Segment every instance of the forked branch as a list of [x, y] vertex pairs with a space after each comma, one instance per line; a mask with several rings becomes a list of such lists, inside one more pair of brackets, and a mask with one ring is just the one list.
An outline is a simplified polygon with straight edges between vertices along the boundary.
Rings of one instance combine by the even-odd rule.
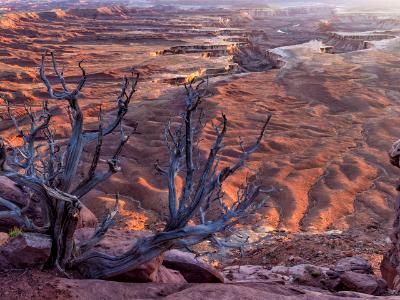
[[[223, 141], [227, 131], [228, 123], [227, 117], [223, 114], [220, 126], [214, 126], [216, 139], [201, 170], [195, 167], [193, 154], [198, 146], [194, 141], [195, 137], [195, 128], [203, 127], [194, 123], [199, 112], [198, 108], [203, 98], [206, 93], [192, 83], [185, 87], [187, 93], [185, 111], [182, 115], [182, 122], [175, 130], [169, 123], [166, 127], [164, 134], [170, 154], [169, 165], [167, 169], [160, 167], [159, 162], [155, 164], [156, 170], [167, 179], [169, 194], [168, 198], [169, 210], [169, 219], [164, 231], [157, 233], [152, 236], [139, 239], [128, 251], [121, 255], [115, 256], [105, 254], [92, 249], [88, 251], [84, 246], [81, 256], [72, 261], [72, 265], [81, 270], [87, 277], [107, 279], [133, 269], [172, 248], [188, 248], [207, 239], [215, 240], [220, 245], [227, 244], [217, 239], [216, 234], [224, 231], [231, 232], [238, 223], [252, 215], [263, 206], [275, 189], [273, 188], [265, 189], [248, 182], [240, 190], [237, 201], [230, 206], [225, 203], [223, 198], [222, 185], [226, 180], [244, 165], [251, 155], [257, 150], [261, 143], [271, 116], [267, 116], [255, 143], [246, 150], [241, 142], [240, 146], [243, 151], [237, 162], [231, 166], [219, 170], [219, 152], [222, 147]], [[177, 199], [176, 177], [179, 173], [182, 166], [186, 168], [185, 173], [185, 182], [180, 192], [181, 198]], [[207, 214], [212, 209], [219, 209], [219, 214]]]
[[[52, 252], [49, 264], [55, 266], [62, 272], [74, 256], [74, 233], [76, 229], [82, 205], [80, 199], [99, 184], [120, 170], [119, 158], [124, 146], [128, 142], [130, 134], [124, 132], [122, 122], [135, 91], [139, 76], [137, 72], [132, 71], [131, 78], [126, 77], [117, 99], [117, 114], [114, 120], [108, 125], [104, 127], [101, 109], [99, 116], [99, 128], [94, 132], [84, 132], [84, 116], [80, 106], [79, 99], [88, 77], [82, 61], [78, 64], [81, 76], [74, 88], [70, 88], [68, 83], [64, 76], [64, 68], [60, 69], [53, 52], [46, 52], [42, 57], [40, 67], [40, 77], [47, 89], [49, 96], [57, 102], [66, 102], [71, 131], [68, 136], [56, 139], [56, 135], [50, 127], [51, 117], [48, 100], [43, 101], [42, 111], [38, 112], [34, 111], [31, 107], [25, 106], [25, 110], [30, 126], [22, 126], [14, 115], [10, 102], [3, 96], [10, 119], [18, 134], [23, 139], [23, 145], [18, 147], [11, 145], [7, 150], [1, 138], [0, 155], [1, 175], [5, 176], [19, 185], [27, 188], [35, 194], [35, 198], [40, 200], [42, 219], [45, 225], [42, 229], [37, 226], [26, 217], [25, 210], [20, 208], [9, 200], [1, 199], [0, 204], [5, 210], [0, 212], [0, 219], [6, 218], [27, 230], [49, 233], [53, 240]], [[81, 165], [83, 149], [89, 143], [97, 140], [97, 144], [93, 154], [92, 162], [85, 178], [76, 184], [78, 166]], [[120, 142], [111, 158], [105, 160], [101, 158], [101, 151], [104, 137], [117, 131], [120, 127]], [[102, 237], [106, 231], [112, 224], [112, 220], [117, 211], [117, 207], [103, 220], [92, 239], [81, 247], [85, 252]], [[45, 63], [50, 57], [53, 79], [49, 74]], [[103, 162], [108, 168], [104, 171], [99, 167]]]

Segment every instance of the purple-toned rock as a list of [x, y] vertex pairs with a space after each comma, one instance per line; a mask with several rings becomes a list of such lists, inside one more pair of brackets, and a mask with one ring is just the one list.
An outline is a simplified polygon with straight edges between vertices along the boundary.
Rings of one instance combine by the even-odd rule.
[[176, 270], [180, 272], [187, 282], [192, 283], [224, 283], [224, 276], [217, 270], [210, 265], [200, 260], [195, 258], [193, 254], [177, 250], [171, 250], [164, 253], [164, 258], [163, 265], [170, 269]]
[[8, 240], [9, 241], [0, 247], [0, 269], [22, 268], [35, 267], [41, 268], [47, 261], [50, 256], [52, 243], [50, 236], [36, 233], [24, 233], [19, 236]]
[[256, 265], [237, 265], [235, 266], [231, 266], [224, 268], [223, 272], [227, 280], [234, 282], [258, 282], [266, 280], [270, 280], [271, 272], [267, 267]]
[[369, 274], [365, 274], [349, 271], [345, 271], [340, 277], [340, 290], [351, 291], [367, 294], [374, 295], [383, 295], [387, 290], [387, 285], [385, 281], [373, 275]]
[[397, 270], [397, 265], [399, 267], [400, 263], [398, 259], [398, 254], [400, 253], [394, 253], [396, 252], [393, 247], [391, 250], [384, 254], [384, 256], [380, 266], [381, 273], [383, 278], [388, 284], [389, 288], [399, 291], [400, 291], [400, 276]]
[[89, 210], [86, 206], [82, 205], [80, 212], [77, 228], [86, 228], [84, 227], [94, 228], [96, 227], [98, 223], [98, 219], [97, 218], [90, 209]]
[[269, 270], [261, 266], [239, 266], [226, 268], [224, 271], [228, 279], [234, 282], [266, 282], [279, 280], [285, 282], [298, 284], [304, 286], [311, 286], [336, 292], [348, 291], [373, 295], [382, 295], [386, 293], [387, 289], [387, 285], [385, 281], [374, 275], [368, 261], [360, 257], [352, 257], [339, 260], [335, 267], [331, 269], [308, 264], [295, 265], [290, 267], [282, 266], [276, 266]]
[[123, 282], [135, 282], [139, 283], [154, 282], [158, 282], [159, 277], [165, 279], [167, 275], [163, 276], [158, 273], [163, 272], [159, 270], [162, 266], [162, 257], [156, 257], [150, 261], [134, 269], [125, 272], [109, 279], [110, 280], [118, 281]]
[[332, 286], [336, 284], [336, 280], [328, 276], [329, 269], [327, 268], [312, 265], [308, 264], [300, 264], [302, 265], [291, 266], [293, 267], [277, 266], [272, 268], [270, 273], [282, 275], [288, 277], [290, 282], [298, 284], [311, 286], [323, 288], [332, 288]]
[[8, 234], [4, 232], [0, 232], [0, 246], [2, 246], [8, 242], [10, 238]]
[[161, 283], [174, 283], [176, 284], [187, 283], [187, 282], [180, 272], [175, 270], [169, 269], [162, 265], [158, 268], [158, 272], [154, 273], [153, 283], [154, 282]]
[[[393, 226], [390, 237], [391, 241], [391, 247], [384, 255], [380, 268], [383, 279], [386, 281], [390, 289], [393, 289], [400, 292], [400, 194], [398, 194], [396, 198], [395, 203], [394, 212], [395, 210]], [[399, 163], [400, 159], [400, 140], [394, 143], [392, 148], [390, 152], [390, 161], [395, 167], [400, 167]]]
[[346, 272], [349, 271], [364, 274], [373, 274], [373, 270], [371, 264], [364, 258], [359, 256], [355, 256], [353, 257], [347, 257], [339, 260], [336, 265], [335, 264], [334, 270], [340, 273]]
[[[140, 238], [146, 237], [152, 235], [151, 231], [134, 231], [126, 230], [109, 229], [104, 238], [96, 245], [94, 249], [114, 256], [123, 254], [125, 252]], [[80, 228], [75, 231], [74, 234], [75, 243], [78, 245], [86, 241], [91, 238], [95, 230], [94, 228], [84, 227], [85, 228]]]
[[23, 192], [22, 189], [17, 186], [13, 181], [8, 178], [4, 176], [0, 176], [0, 196], [7, 200], [8, 200], [18, 205], [22, 206], [26, 205], [26, 197]]

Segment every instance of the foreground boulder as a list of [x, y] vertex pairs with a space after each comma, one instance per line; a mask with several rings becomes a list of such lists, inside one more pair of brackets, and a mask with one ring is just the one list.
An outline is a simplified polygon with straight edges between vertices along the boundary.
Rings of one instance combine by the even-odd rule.
[[162, 257], [156, 257], [150, 261], [132, 270], [126, 272], [120, 275], [119, 275], [109, 279], [122, 282], [143, 282], [141, 283], [148, 282], [157, 282], [159, 270], [162, 264]]
[[[4, 176], [0, 176], [0, 197], [10, 201], [22, 208], [26, 206], [29, 203], [28, 198], [28, 194], [24, 192], [23, 188], [17, 185], [11, 180]], [[40, 202], [40, 198], [38, 195], [34, 195], [30, 200], [31, 203], [27, 212], [27, 215], [35, 224], [40, 226], [43, 225], [41, 207]], [[77, 226], [78, 228], [89, 227], [94, 228], [98, 225], [98, 220], [96, 216], [86, 206], [82, 205], [80, 213], [79, 220]], [[9, 230], [15, 226], [19, 226], [19, 224], [16, 224], [14, 220], [10, 219], [2, 218], [0, 221], [0, 230], [5, 231]], [[4, 209], [0, 206], [0, 211]]]
[[147, 283], [145, 282], [168, 283], [186, 283], [185, 278], [177, 271], [168, 269], [161, 264], [163, 260], [161, 256], [155, 258], [148, 262], [132, 270], [123, 273], [109, 279], [113, 281], [126, 282]]
[[380, 266], [381, 272], [383, 278], [387, 283], [389, 288], [396, 291], [400, 292], [400, 273], [398, 269], [400, 265], [400, 261], [398, 259], [398, 254], [392, 249], [391, 251], [387, 252], [384, 256]]
[[348, 271], [340, 275], [340, 283], [336, 290], [340, 290], [353, 291], [373, 295], [383, 295], [387, 290], [387, 285], [385, 281], [374, 276], [373, 275], [357, 273], [357, 272]]
[[[28, 194], [23, 191], [23, 188], [17, 185], [10, 179], [4, 176], [0, 176], [0, 197], [1, 197], [12, 202], [21, 208], [25, 207], [28, 203]], [[42, 219], [40, 206], [39, 202], [41, 201], [37, 197], [33, 196], [30, 200], [32, 202], [30, 206], [29, 210], [27, 210], [27, 216], [37, 224], [40, 225], [42, 224]], [[8, 231], [15, 226], [19, 226], [13, 219], [1, 218], [0, 223], [0, 231]], [[5, 209], [0, 205], [0, 211]]]
[[[162, 265], [163, 261], [163, 257], [159, 256], [140, 266], [132, 270], [130, 270], [108, 279], [114, 281], [144, 283], [148, 282], [165, 283], [186, 283], [185, 279], [178, 271], [169, 269]], [[103, 240], [100, 241], [95, 247], [96, 250], [110, 255], [117, 256], [122, 254], [128, 250], [133, 245], [137, 239], [150, 235], [151, 231], [126, 231], [110, 229]], [[95, 229], [86, 227], [76, 230], [74, 237], [77, 244], [78, 245], [91, 237]], [[79, 271], [84, 275], [88, 273], [90, 269], [97, 268], [93, 264], [89, 266], [82, 264], [79, 267]]]
[[364, 274], [372, 274], [374, 273], [371, 265], [365, 258], [359, 256], [355, 256], [353, 257], [347, 257], [339, 260], [336, 264], [334, 268], [335, 271], [340, 273], [349, 272], [349, 271]]
[[[382, 276], [386, 281], [389, 287], [390, 288], [396, 291], [400, 291], [400, 192], [395, 199], [394, 215], [394, 219], [392, 231], [390, 237], [391, 242], [391, 246], [389, 250], [385, 253], [380, 267]], [[400, 168], [400, 140], [393, 144], [391, 151], [389, 153], [390, 161], [393, 166]], [[400, 185], [398, 185], [396, 190], [400, 191]]]
[[[36, 299], [40, 300], [47, 299], [83, 299], [88, 300], [111, 299], [141, 299], [180, 300], [194, 299], [199, 300], [225, 299], [234, 300], [341, 300], [363, 299], [367, 300], [382, 299], [377, 297], [353, 292], [339, 292], [335, 293], [312, 287], [294, 285], [289, 283], [283, 284], [275, 282], [254, 282], [219, 284], [193, 284], [127, 283], [99, 280], [90, 280], [59, 278], [47, 272], [45, 273], [34, 270], [20, 271], [0, 272], [0, 282], [5, 283], [0, 285], [0, 299]], [[399, 300], [398, 296], [386, 296], [384, 300]]]
[[386, 293], [388, 287], [386, 281], [376, 276], [373, 271], [372, 267], [368, 261], [362, 257], [358, 256], [353, 257], [349, 257], [341, 259], [337, 263], [327, 274], [330, 280], [328, 282], [332, 290], [337, 291], [351, 291], [373, 295], [382, 295]]
[[162, 283], [173, 283], [178, 284], [187, 283], [186, 279], [184, 277], [179, 271], [171, 269], [169, 269], [162, 265], [158, 269], [157, 273], [155, 273], [153, 280], [153, 282]]
[[85, 206], [81, 204], [81, 208], [78, 221], [77, 228], [83, 228], [85, 227], [94, 228], [96, 227], [98, 223], [98, 219], [97, 218], [90, 209]]
[[0, 247], [0, 270], [26, 268], [37, 267], [42, 268], [49, 258], [50, 257], [52, 242], [50, 236], [36, 233], [24, 233], [19, 236], [14, 238], [10, 238], [7, 242]]
[[233, 282], [255, 282], [278, 281], [325, 289], [334, 292], [342, 292], [346, 291], [374, 295], [384, 295], [387, 291], [387, 285], [384, 280], [374, 275], [372, 268], [368, 261], [361, 257], [350, 257], [339, 260], [335, 266], [331, 268], [315, 266], [308, 264], [303, 264], [290, 267], [282, 266], [276, 266], [269, 270], [261, 266], [237, 266], [226, 268], [224, 271], [226, 277]]
[[362, 257], [357, 256], [353, 257], [344, 258], [338, 261], [336, 265], [328, 274], [332, 280], [338, 281], [334, 289], [339, 291], [341, 290], [352, 291], [374, 295], [383, 295], [387, 290], [387, 285], [386, 281], [374, 275], [372, 267], [368, 261]]
[[278, 266], [271, 269], [272, 274], [277, 274], [288, 277], [290, 282], [303, 285], [318, 287], [333, 290], [336, 283], [332, 282], [327, 274], [329, 272], [329, 268], [325, 268], [308, 264], [303, 264], [290, 267]]
[[8, 234], [4, 232], [0, 232], [0, 246], [2, 246], [8, 242], [10, 238]]
[[0, 176], [0, 196], [18, 205], [22, 206], [26, 204], [26, 199], [24, 194], [21, 188], [16, 185], [13, 181], [8, 178], [4, 176]]
[[224, 283], [224, 276], [217, 270], [210, 265], [195, 257], [195, 255], [190, 253], [177, 250], [169, 250], [164, 255], [163, 265], [170, 269], [176, 270], [180, 272], [187, 282], [192, 283]]
[[253, 265], [245, 265], [241, 266], [231, 266], [224, 269], [223, 272], [228, 281], [244, 283], [249, 282], [268, 282], [272, 280], [279, 281], [289, 281], [289, 277], [285, 275], [274, 273], [269, 269], [263, 266]]
[[[391, 239], [391, 246], [389, 250], [385, 253], [380, 267], [382, 276], [386, 281], [389, 287], [390, 288], [400, 292], [400, 196], [397, 196], [396, 200], [395, 215], [395, 220], [394, 220], [392, 233], [390, 237]], [[397, 159], [399, 158], [397, 155]]]

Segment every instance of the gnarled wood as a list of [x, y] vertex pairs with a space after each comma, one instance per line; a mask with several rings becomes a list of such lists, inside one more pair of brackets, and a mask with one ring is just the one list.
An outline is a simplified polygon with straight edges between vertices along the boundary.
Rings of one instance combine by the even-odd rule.
[[[169, 123], [165, 130], [165, 137], [170, 154], [169, 166], [167, 170], [162, 169], [157, 162], [155, 166], [161, 175], [165, 176], [168, 181], [169, 200], [169, 219], [164, 231], [138, 240], [127, 252], [118, 256], [113, 256], [94, 250], [82, 251], [80, 256], [74, 259], [71, 263], [73, 267], [77, 268], [86, 276], [90, 278], [112, 279], [112, 278], [134, 269], [172, 248], [188, 248], [207, 239], [211, 240], [220, 245], [226, 244], [219, 241], [215, 234], [222, 231], [231, 230], [237, 224], [263, 206], [268, 196], [263, 199], [258, 199], [261, 193], [273, 193], [273, 188], [266, 190], [249, 183], [244, 186], [235, 203], [229, 207], [224, 203], [221, 187], [225, 180], [243, 166], [250, 156], [260, 145], [271, 116], [268, 115], [255, 144], [245, 150], [244, 145], [240, 144], [243, 154], [234, 165], [218, 170], [218, 154], [221, 148], [227, 129], [228, 120], [223, 113], [221, 126], [214, 126], [216, 134], [216, 139], [202, 170], [196, 174], [193, 155], [196, 146], [194, 142], [194, 120], [201, 102], [206, 93], [201, 89], [202, 82], [195, 87], [192, 83], [185, 87], [187, 92], [186, 106], [181, 125], [175, 131]], [[186, 165], [185, 182], [178, 202], [175, 178], [179, 171], [181, 165]], [[218, 203], [221, 210], [220, 216], [213, 219], [208, 219], [207, 211], [211, 208], [212, 203]], [[196, 226], [188, 226], [189, 221], [198, 222]]]
[[[25, 108], [30, 119], [30, 128], [26, 129], [22, 127], [12, 113], [11, 104], [5, 99], [10, 117], [18, 134], [23, 140], [23, 147], [11, 147], [9, 152], [0, 140], [0, 174], [23, 186], [40, 197], [45, 226], [39, 228], [24, 216], [24, 211], [6, 199], [0, 198], [0, 205], [7, 209], [0, 213], [0, 218], [4, 217], [11, 218], [26, 230], [46, 232], [52, 235], [53, 245], [49, 265], [57, 267], [62, 273], [67, 268], [77, 268], [89, 278], [109, 279], [134, 269], [172, 248], [188, 248], [207, 239], [218, 245], [227, 244], [218, 239], [217, 232], [232, 231], [237, 224], [257, 211], [265, 202], [274, 189], [263, 189], [252, 183], [246, 182], [238, 193], [237, 201], [229, 206], [224, 201], [222, 186], [226, 179], [237, 172], [258, 148], [263, 138], [271, 116], [267, 116], [256, 142], [246, 150], [241, 140], [239, 144], [242, 154], [234, 165], [220, 169], [218, 156], [228, 127], [227, 117], [222, 113], [220, 125], [214, 127], [216, 138], [205, 162], [195, 161], [195, 154], [199, 151], [196, 139], [203, 127], [201, 120], [203, 116], [200, 106], [207, 94], [207, 82], [202, 80], [197, 84], [193, 81], [186, 86], [185, 108], [180, 126], [174, 128], [169, 124], [165, 130], [165, 137], [170, 154], [168, 169], [164, 170], [156, 164], [156, 168], [167, 180], [169, 194], [168, 198], [169, 218], [164, 230], [149, 237], [140, 238], [124, 255], [112, 256], [94, 250], [94, 246], [102, 239], [111, 225], [118, 210], [118, 197], [114, 208], [103, 219], [89, 240], [75, 246], [73, 235], [77, 226], [81, 204], [80, 199], [99, 184], [120, 170], [119, 157], [124, 146], [128, 142], [130, 134], [125, 134], [122, 122], [137, 86], [139, 75], [133, 70], [130, 79], [125, 78], [117, 102], [117, 115], [110, 124], [104, 126], [100, 109], [98, 130], [85, 133], [83, 113], [79, 105], [79, 96], [87, 81], [87, 75], [82, 63], [78, 63], [82, 76], [73, 90], [69, 88], [52, 52], [46, 52], [41, 59], [40, 76], [48, 91], [50, 97], [58, 102], [67, 102], [71, 128], [71, 132], [66, 142], [56, 141], [50, 126], [51, 116], [48, 101], [44, 101], [41, 113], [37, 115], [29, 108]], [[97, 141], [90, 167], [84, 179], [76, 183], [77, 171], [85, 145]], [[106, 136], [116, 131], [120, 127], [120, 143], [109, 160], [100, 159], [103, 140]], [[62, 90], [56, 90], [46, 75], [46, 60], [50, 56], [53, 71]], [[182, 173], [184, 167], [184, 182], [179, 199], [175, 179], [177, 175]], [[108, 171], [99, 171], [98, 166], [105, 161], [108, 166]], [[219, 209], [219, 213], [214, 213], [212, 218], [208, 213], [213, 207]], [[47, 144], [38, 143], [39, 135], [47, 140]], [[8, 152], [12, 154], [14, 160], [10, 161]], [[266, 197], [261, 197], [261, 193], [266, 193]]]
[[[132, 78], [124, 78], [124, 82], [117, 100], [118, 110], [116, 119], [104, 129], [100, 117], [98, 132], [84, 133], [84, 116], [79, 104], [79, 96], [87, 81], [87, 75], [81, 60], [78, 65], [81, 72], [81, 77], [73, 90], [69, 88], [63, 73], [59, 69], [55, 56], [53, 52], [46, 52], [42, 57], [40, 67], [40, 77], [46, 87], [50, 97], [58, 102], [67, 102], [71, 126], [71, 133], [66, 142], [55, 141], [53, 133], [49, 125], [52, 117], [49, 108], [49, 102], [45, 100], [40, 114], [34, 113], [30, 107], [25, 108], [30, 120], [30, 128], [26, 129], [21, 126], [13, 115], [11, 103], [2, 97], [7, 106], [9, 116], [18, 134], [23, 140], [23, 147], [12, 147], [7, 151], [3, 141], [0, 146], [1, 170], [2, 174], [36, 194], [40, 197], [45, 226], [40, 228], [25, 218], [22, 211], [14, 207], [7, 212], [1, 212], [0, 217], [12, 217], [17, 224], [30, 231], [45, 231], [51, 235], [53, 239], [52, 257], [49, 265], [55, 265], [62, 271], [73, 257], [73, 251], [75, 247], [73, 236], [78, 222], [81, 205], [79, 199], [100, 183], [105, 181], [119, 170], [118, 162], [120, 153], [130, 136], [123, 133], [122, 121], [127, 111], [130, 101], [134, 94], [139, 75], [132, 71]], [[98, 172], [97, 168], [100, 161], [100, 154], [103, 137], [115, 131], [117, 127], [121, 126], [121, 142], [112, 158], [107, 161], [109, 168], [108, 172]], [[77, 177], [77, 170], [81, 160], [84, 146], [98, 138], [98, 144], [95, 151], [93, 161], [87, 177], [73, 189], [73, 185]], [[46, 58], [50, 58], [53, 70], [62, 90], [56, 90], [47, 75]], [[47, 145], [39, 142], [39, 135], [47, 140]], [[26, 172], [19, 172], [22, 168]], [[6, 153], [11, 152], [11, 156]]]

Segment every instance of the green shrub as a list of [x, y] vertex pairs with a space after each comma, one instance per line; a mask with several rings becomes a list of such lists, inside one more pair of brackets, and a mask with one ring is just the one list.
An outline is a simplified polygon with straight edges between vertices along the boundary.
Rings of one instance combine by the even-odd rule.
[[13, 227], [9, 232], [9, 236], [12, 238], [18, 237], [19, 236], [23, 233], [22, 229], [17, 227]]

